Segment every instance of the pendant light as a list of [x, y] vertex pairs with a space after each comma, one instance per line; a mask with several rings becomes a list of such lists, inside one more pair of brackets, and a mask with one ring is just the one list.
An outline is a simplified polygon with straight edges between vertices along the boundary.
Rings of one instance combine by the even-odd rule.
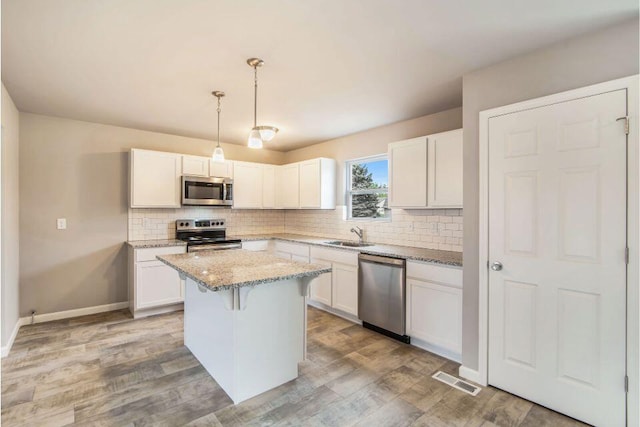
[[212, 158], [214, 162], [221, 163], [225, 161], [224, 153], [222, 148], [220, 145], [220, 124], [221, 102], [221, 98], [225, 96], [225, 93], [221, 91], [213, 91], [211, 94], [217, 98], [217, 145], [213, 153]]
[[271, 126], [257, 126], [257, 90], [258, 86], [257, 71], [258, 67], [262, 67], [264, 65], [264, 61], [258, 58], [249, 58], [246, 63], [254, 69], [254, 125], [249, 135], [248, 142], [248, 147], [251, 148], [259, 149], [263, 147], [263, 142], [267, 142], [271, 140], [278, 131], [278, 128]]

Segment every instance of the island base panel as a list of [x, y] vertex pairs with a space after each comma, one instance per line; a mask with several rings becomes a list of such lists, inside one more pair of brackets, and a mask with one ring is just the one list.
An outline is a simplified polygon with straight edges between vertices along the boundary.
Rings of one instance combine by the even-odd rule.
[[236, 404], [290, 381], [298, 376], [298, 362], [303, 360], [306, 328], [304, 286], [300, 278], [264, 284], [240, 291], [235, 289], [215, 292], [210, 291], [202, 292], [203, 288], [191, 279], [187, 279], [185, 296], [184, 329], [185, 344], [204, 367]]

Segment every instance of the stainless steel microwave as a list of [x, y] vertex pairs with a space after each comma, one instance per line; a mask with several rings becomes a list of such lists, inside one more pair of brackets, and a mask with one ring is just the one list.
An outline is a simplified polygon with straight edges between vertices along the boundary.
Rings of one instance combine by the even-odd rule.
[[182, 205], [201, 206], [231, 206], [233, 202], [233, 180], [229, 178], [214, 177], [182, 176]]

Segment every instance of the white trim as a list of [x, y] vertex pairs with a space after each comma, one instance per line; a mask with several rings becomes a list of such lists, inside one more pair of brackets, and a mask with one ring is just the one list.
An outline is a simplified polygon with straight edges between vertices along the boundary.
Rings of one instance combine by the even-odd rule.
[[[493, 117], [603, 93], [623, 89], [628, 90], [628, 106], [630, 118], [628, 183], [629, 181], [629, 207], [628, 242], [632, 255], [628, 266], [627, 337], [627, 372], [630, 384], [627, 402], [628, 425], [638, 425], [640, 420], [640, 396], [638, 380], [640, 376], [640, 345], [638, 336], [640, 331], [639, 316], [640, 295], [638, 290], [640, 257], [640, 221], [639, 217], [640, 209], [638, 177], [640, 160], [638, 150], [638, 88], [638, 75], [635, 75], [560, 93], [479, 112], [479, 271], [479, 317], [478, 321], [479, 331], [478, 354], [478, 383], [486, 386], [488, 381], [488, 271], [487, 267], [489, 235], [488, 224], [488, 121]], [[462, 377], [471, 379], [467, 375], [473, 370], [469, 369], [460, 367]]]
[[24, 318], [18, 318], [15, 325], [11, 335], [6, 345], [1, 347], [1, 357], [4, 358], [8, 355], [11, 349], [15, 339], [21, 326], [22, 326], [27, 323], [24, 323]]
[[459, 376], [468, 380], [474, 382], [478, 384], [481, 384], [481, 377], [479, 371], [475, 370], [469, 368], [464, 366], [460, 366], [459, 371]]
[[428, 342], [411, 336], [410, 345], [440, 356], [458, 363], [461, 363], [461, 354], [444, 348], [442, 347]]
[[[34, 324], [82, 316], [129, 308], [129, 301], [121, 302], [83, 308], [43, 314], [34, 316]], [[26, 322], [25, 325], [31, 323], [31, 317], [27, 316], [20, 319]]]

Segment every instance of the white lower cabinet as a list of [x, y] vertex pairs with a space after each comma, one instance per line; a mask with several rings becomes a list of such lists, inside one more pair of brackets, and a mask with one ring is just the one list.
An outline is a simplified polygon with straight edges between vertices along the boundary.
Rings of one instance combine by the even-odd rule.
[[328, 308], [332, 308], [357, 318], [358, 312], [358, 253], [319, 247], [310, 247], [310, 263], [332, 266], [332, 272], [323, 274], [312, 280], [309, 299], [312, 303], [317, 302]]
[[357, 317], [358, 313], [358, 269], [357, 265], [349, 265], [337, 263], [332, 263], [332, 298], [333, 300], [332, 307], [353, 315]]
[[432, 264], [413, 262], [407, 262], [407, 272], [406, 289], [407, 293], [406, 324], [407, 333], [412, 339], [412, 344], [448, 358], [459, 361], [461, 353], [462, 329], [462, 268], [436, 266]]
[[309, 263], [309, 246], [304, 244], [300, 244], [282, 241], [274, 241], [274, 255], [281, 258], [300, 262]]
[[[332, 273], [325, 273], [318, 276], [311, 281], [309, 296], [310, 300], [319, 302], [328, 306], [332, 306]], [[323, 265], [330, 267], [333, 265], [330, 262], [322, 260], [311, 259], [311, 263]]]
[[129, 298], [130, 310], [135, 318], [142, 317], [163, 312], [181, 309], [181, 304], [184, 299], [184, 280], [180, 279], [177, 271], [156, 259], [156, 255], [185, 253], [186, 249], [182, 247], [175, 247], [130, 249], [129, 262]]
[[251, 251], [259, 251], [268, 252], [269, 250], [269, 241], [267, 240], [258, 240], [256, 241], [243, 241], [242, 244], [242, 249], [248, 250]]

